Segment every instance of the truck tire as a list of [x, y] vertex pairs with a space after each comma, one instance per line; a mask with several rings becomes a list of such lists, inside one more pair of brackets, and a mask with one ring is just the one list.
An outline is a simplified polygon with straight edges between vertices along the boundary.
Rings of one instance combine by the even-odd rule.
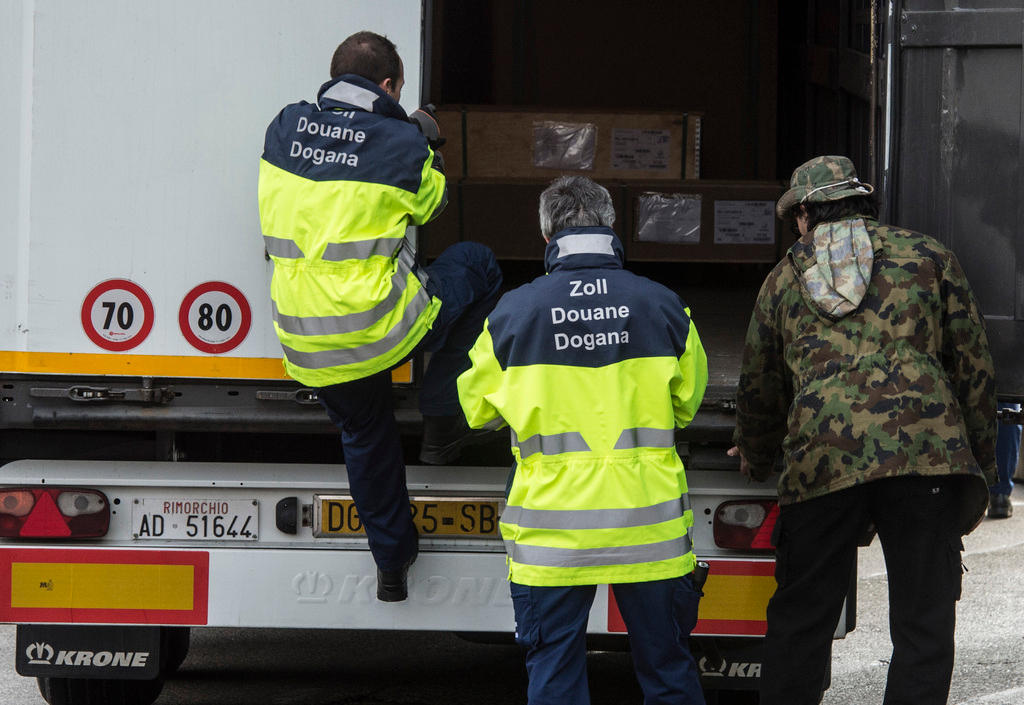
[[164, 682], [162, 678], [150, 680], [86, 679], [72, 678], [38, 677], [37, 682], [42, 697], [51, 705], [151, 705], [160, 695]]
[[185, 660], [188, 654], [190, 645], [190, 627], [161, 627], [161, 667], [160, 672], [163, 677], [175, 673]]

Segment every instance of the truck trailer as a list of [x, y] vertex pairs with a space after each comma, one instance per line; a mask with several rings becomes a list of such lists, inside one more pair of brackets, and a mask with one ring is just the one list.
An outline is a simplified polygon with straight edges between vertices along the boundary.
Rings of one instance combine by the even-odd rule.
[[[514, 631], [504, 551], [498, 530], [511, 458], [506, 434], [497, 433], [454, 466], [417, 465], [419, 358], [392, 374], [414, 516], [422, 539], [406, 603], [386, 604], [374, 600], [375, 568], [348, 490], [340, 441], [312, 391], [286, 378], [271, 318], [268, 285], [271, 268], [260, 234], [255, 195], [259, 154], [266, 125], [284, 104], [314, 97], [335, 46], [352, 32], [370, 28], [394, 40], [405, 63], [407, 112], [428, 101], [440, 104], [452, 202], [438, 221], [411, 234], [425, 260], [454, 240], [479, 240], [496, 250], [511, 287], [541, 273], [535, 195], [559, 172], [586, 173], [603, 165], [526, 163], [527, 175], [512, 168], [517, 155], [487, 152], [479, 137], [513, 145], [515, 125], [582, 125], [597, 145], [611, 132], [611, 170], [598, 178], [614, 195], [630, 268], [676, 288], [690, 306], [709, 355], [710, 383], [700, 414], [676, 439], [690, 486], [696, 553], [710, 568], [692, 644], [708, 692], [757, 689], [766, 604], [775, 587], [771, 534], [777, 510], [774, 483], [748, 482], [728, 457], [743, 336], [760, 281], [794, 239], [781, 223], [757, 215], [781, 193], [791, 168], [817, 153], [847, 153], [881, 194], [884, 220], [933, 234], [958, 252], [987, 317], [1003, 398], [1024, 397], [1016, 347], [1023, 313], [1018, 162], [1021, 144], [1021, 2], [985, 3], [742, 0], [646, 4], [445, 0], [155, 2], [27, 0], [0, 6], [0, 81], [7, 109], [0, 113], [0, 232], [2, 289], [0, 363], [0, 621], [17, 625], [16, 666], [52, 705], [151, 704], [186, 656], [192, 629], [452, 630], [488, 641]], [[601, 643], [625, 644], [625, 629], [610, 590], [600, 586], [587, 629]], [[598, 117], [646, 112], [675, 115], [665, 129]], [[836, 637], [855, 627], [852, 589]], [[695, 223], [696, 242], [678, 238], [676, 217]], [[659, 223], [644, 208], [653, 201], [676, 208]], [[679, 160], [650, 156], [678, 136]]]

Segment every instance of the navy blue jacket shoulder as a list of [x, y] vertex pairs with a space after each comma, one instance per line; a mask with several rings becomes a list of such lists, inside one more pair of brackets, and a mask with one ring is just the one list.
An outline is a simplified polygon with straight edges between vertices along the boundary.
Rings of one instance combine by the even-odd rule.
[[423, 166], [428, 160], [429, 152], [426, 140], [398, 103], [370, 80], [354, 75], [346, 74], [326, 83], [320, 88], [317, 105], [302, 101], [286, 106], [271, 123], [266, 132], [263, 160], [291, 173], [316, 181], [343, 180], [394, 186], [416, 194], [420, 186]]
[[546, 364], [598, 367], [633, 358], [661, 356], [680, 357], [684, 351], [690, 324], [685, 305], [678, 295], [661, 285], [622, 269], [623, 247], [614, 232], [606, 227], [567, 228], [556, 234], [547, 245], [545, 263], [548, 274], [505, 295], [488, 318], [488, 328], [493, 341], [494, 353], [501, 367]]

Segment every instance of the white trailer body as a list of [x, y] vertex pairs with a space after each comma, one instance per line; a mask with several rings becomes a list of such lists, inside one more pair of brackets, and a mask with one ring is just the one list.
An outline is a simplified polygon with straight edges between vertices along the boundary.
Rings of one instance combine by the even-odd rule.
[[[0, 297], [0, 368], [9, 372], [233, 378], [283, 378], [280, 349], [272, 327], [267, 286], [271, 264], [265, 259], [256, 205], [257, 171], [265, 127], [284, 105], [300, 100], [315, 101], [334, 47], [348, 32], [371, 26], [396, 41], [410, 78], [420, 74], [422, 8], [419, 0], [284, 3], [261, 0], [210, 3], [194, 0], [171, 3], [119, 1], [72, 3], [59, 0], [28, 0], [0, 5], [0, 90], [6, 98], [0, 117], [0, 210], [7, 215], [0, 226]], [[213, 326], [194, 309], [180, 326], [179, 311], [191, 291], [208, 281], [229, 284], [206, 293], [213, 308]], [[107, 281], [129, 281], [144, 293], [114, 285], [98, 296], [83, 317], [82, 304]], [[412, 79], [402, 93], [406, 110], [418, 108], [419, 80]], [[211, 353], [189, 341], [189, 331], [207, 348], [218, 345], [224, 352]]]
[[[267, 293], [271, 264], [264, 254], [256, 203], [257, 168], [266, 124], [289, 102], [315, 99], [336, 43], [352, 32], [370, 27], [394, 40], [405, 63], [403, 105], [409, 112], [419, 105], [424, 7], [420, 0], [276, 1], [27, 0], [0, 4], [0, 213], [0, 386], [0, 502], [47, 504], [29, 532], [0, 539], [0, 621], [19, 625], [18, 669], [37, 678], [51, 704], [91, 702], [97, 684], [127, 678], [120, 703], [150, 703], [187, 650], [187, 627], [449, 630], [507, 634], [514, 630], [505, 557], [495, 522], [504, 502], [507, 467], [409, 467], [410, 494], [420, 505], [421, 555], [410, 573], [410, 600], [397, 605], [374, 600], [375, 568], [363, 536], [334, 532], [331, 511], [349, 507], [344, 466], [302, 463], [306, 446], [338, 447], [338, 439], [312, 394], [284, 376]], [[721, 519], [751, 526], [767, 542], [775, 488], [742, 480], [722, 454], [691, 454], [683, 443], [695, 516], [694, 543], [712, 568], [697, 630], [701, 638], [739, 640], [744, 668], [731, 668], [716, 648], [700, 660], [709, 682], [750, 687], [756, 684], [756, 646], [764, 632], [764, 607], [774, 588], [772, 551], [716, 547], [715, 526]], [[66, 532], [64, 499], [109, 512], [109, 523], [98, 536]], [[590, 633], [623, 636], [625, 629], [607, 586], [600, 586], [591, 616]], [[435, 533], [423, 508], [442, 506], [479, 520], [471, 530]], [[418, 425], [412, 386], [397, 388], [399, 423]], [[105, 656], [94, 663], [57, 663], [71, 648]], [[217, 462], [196, 462], [184, 436], [197, 437]], [[151, 656], [129, 665], [117, 660], [129, 647]], [[244, 438], [232, 447], [219, 433]], [[271, 447], [279, 458], [260, 458]]]

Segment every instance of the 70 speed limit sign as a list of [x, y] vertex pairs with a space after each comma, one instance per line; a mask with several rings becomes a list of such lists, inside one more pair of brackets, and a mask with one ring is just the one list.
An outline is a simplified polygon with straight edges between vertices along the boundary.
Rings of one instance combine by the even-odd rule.
[[81, 320], [83, 328], [90, 340], [103, 349], [114, 351], [124, 351], [135, 347], [144, 341], [151, 331], [154, 321], [154, 309], [150, 297], [137, 283], [124, 279], [112, 279], [100, 283], [91, 289], [84, 300], [81, 311]]
[[191, 345], [200, 351], [215, 354], [231, 351], [244, 340], [251, 326], [251, 310], [246, 298], [237, 288], [227, 283], [214, 281], [201, 284], [192, 289], [184, 298], [179, 309], [179, 324], [182, 334]]

